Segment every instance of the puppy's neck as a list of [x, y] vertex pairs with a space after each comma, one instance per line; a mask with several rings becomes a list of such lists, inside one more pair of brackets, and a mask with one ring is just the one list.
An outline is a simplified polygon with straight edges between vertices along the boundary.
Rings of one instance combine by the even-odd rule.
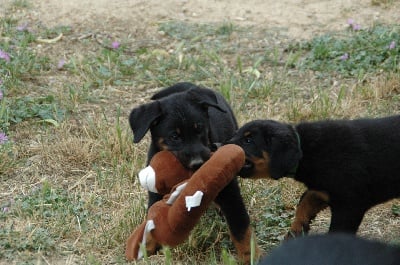
[[[300, 158], [295, 165], [286, 175], [288, 175], [285, 177], [294, 178], [297, 172], [297, 171], [299, 164], [299, 163]], [[301, 141], [300, 136], [298, 132], [294, 126], [293, 127], [293, 131], [295, 135], [297, 142], [298, 149], [302, 152], [301, 145]]]

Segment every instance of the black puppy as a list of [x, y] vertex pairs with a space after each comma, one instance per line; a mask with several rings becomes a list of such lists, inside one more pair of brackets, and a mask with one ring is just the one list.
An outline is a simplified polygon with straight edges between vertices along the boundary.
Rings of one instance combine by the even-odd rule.
[[347, 234], [331, 234], [329, 235], [316, 235], [298, 238], [285, 242], [280, 246], [275, 249], [258, 264], [260, 265], [349, 265], [391, 265], [400, 264], [400, 248], [386, 244], [360, 238]]
[[319, 211], [329, 206], [332, 214], [329, 232], [341, 231], [353, 233], [357, 231], [365, 213], [368, 209], [375, 205], [400, 196], [400, 115], [386, 118], [349, 120], [335, 120], [301, 123], [295, 126], [268, 120], [258, 120], [250, 122], [241, 127], [230, 142], [238, 144], [245, 150], [247, 161], [240, 173], [241, 177], [269, 177], [276, 179], [286, 176], [290, 176], [306, 185], [308, 189], [303, 195], [297, 208], [295, 218], [288, 236], [296, 236], [308, 231], [310, 223]]
[[[134, 143], [139, 142], [149, 129], [151, 133], [151, 143], [148, 153], [148, 163], [154, 154], [162, 150], [168, 150], [173, 152], [184, 166], [189, 169], [198, 169], [210, 156], [210, 148], [213, 143], [221, 143], [230, 139], [237, 128], [237, 122], [229, 105], [223, 97], [210, 89], [199, 87], [190, 83], [178, 83], [155, 94], [151, 99], [155, 101], [140, 106], [132, 110], [129, 120], [134, 136]], [[241, 196], [237, 179], [235, 179], [225, 187], [217, 197], [215, 201], [220, 207], [228, 223], [233, 241], [238, 251], [239, 258], [247, 262], [250, 257], [250, 245], [251, 233], [249, 217]], [[149, 207], [163, 197], [158, 194], [149, 192]]]

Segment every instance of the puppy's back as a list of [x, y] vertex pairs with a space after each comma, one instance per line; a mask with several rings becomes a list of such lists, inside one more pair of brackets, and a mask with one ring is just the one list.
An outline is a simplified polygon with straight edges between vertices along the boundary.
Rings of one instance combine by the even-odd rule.
[[400, 264], [400, 248], [382, 243], [359, 238], [351, 235], [343, 234], [330, 234], [326, 235], [322, 235], [308, 236], [294, 239], [284, 243], [273, 251], [258, 264], [260, 265], [362, 265], [391, 265]]

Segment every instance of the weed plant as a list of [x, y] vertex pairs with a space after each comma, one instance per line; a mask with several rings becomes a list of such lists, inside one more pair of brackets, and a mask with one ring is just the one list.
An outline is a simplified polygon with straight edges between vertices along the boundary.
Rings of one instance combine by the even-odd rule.
[[311, 40], [293, 45], [288, 49], [292, 52], [299, 52], [304, 54], [298, 62], [297, 67], [304, 69], [309, 69], [323, 73], [337, 73], [346, 77], [352, 76], [359, 77], [371, 72], [376, 73], [380, 71], [389, 72], [398, 72], [400, 69], [399, 65], [400, 53], [400, 27], [396, 25], [389, 26], [377, 24], [370, 28], [364, 29], [350, 21], [348, 32], [333, 33], [315, 37]]

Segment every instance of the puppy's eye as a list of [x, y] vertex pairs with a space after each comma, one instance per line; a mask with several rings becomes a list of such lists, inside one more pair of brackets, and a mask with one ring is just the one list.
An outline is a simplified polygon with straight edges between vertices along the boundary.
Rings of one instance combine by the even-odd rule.
[[253, 141], [252, 137], [246, 136], [248, 137], [244, 137], [242, 141], [244, 144], [249, 144], [253, 143]]
[[176, 141], [180, 140], [180, 135], [176, 132], [175, 132], [171, 134], [169, 138], [171, 139], [169, 140]]

